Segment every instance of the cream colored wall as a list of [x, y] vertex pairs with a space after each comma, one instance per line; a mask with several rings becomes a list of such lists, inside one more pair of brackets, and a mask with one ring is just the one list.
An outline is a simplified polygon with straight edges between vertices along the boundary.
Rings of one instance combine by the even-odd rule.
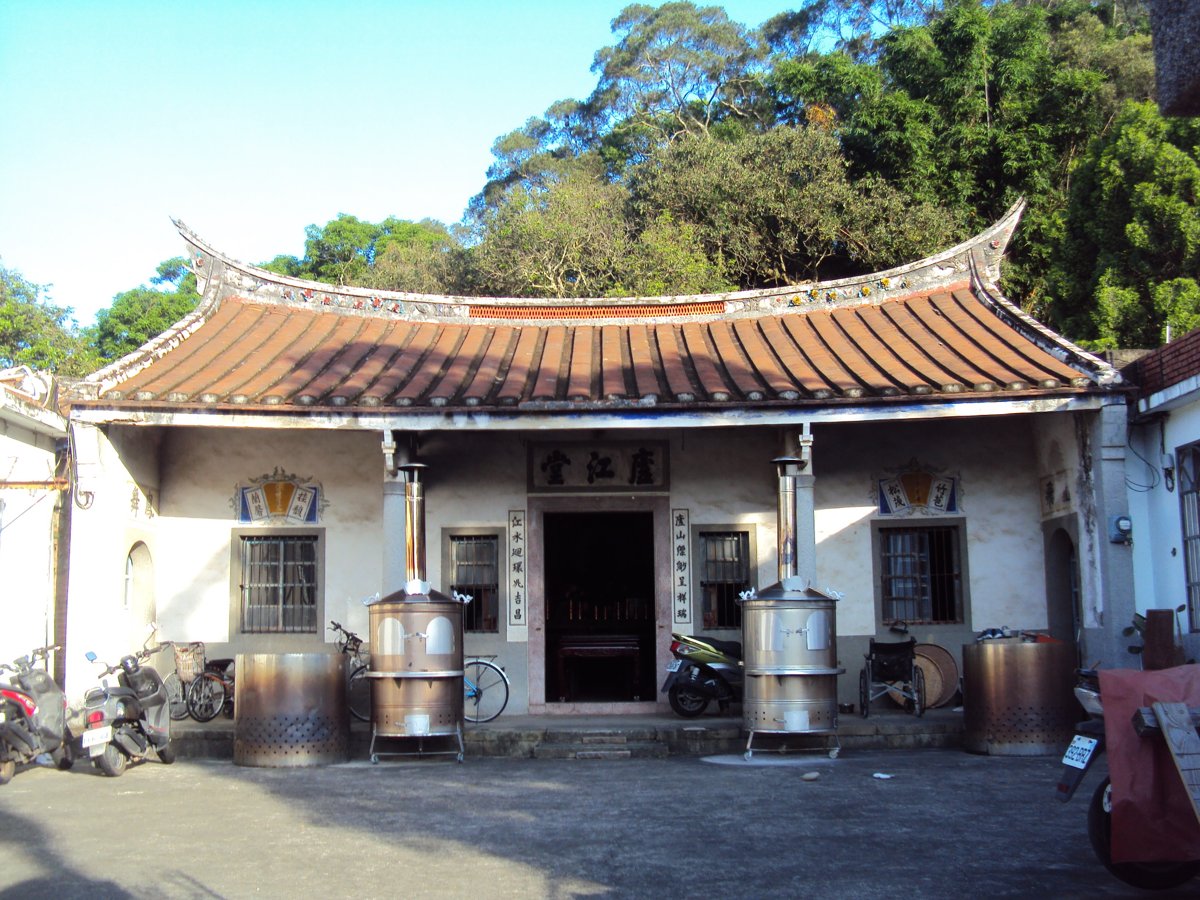
[[[366, 633], [367, 614], [361, 600], [381, 590], [382, 545], [381, 538], [383, 458], [378, 435], [365, 432], [289, 432], [249, 429], [208, 431], [181, 429], [169, 432], [162, 451], [163, 492], [158, 523], [161, 530], [160, 620], [166, 633], [213, 644], [209, 652], [298, 652], [324, 649], [327, 636], [261, 635], [231, 636], [231, 536], [235, 528], [248, 527], [237, 521], [234, 499], [238, 487], [277, 470], [321, 484], [324, 507], [317, 527], [324, 529], [324, 622], [334, 619], [352, 630]], [[310, 526], [295, 526], [299, 531], [311, 531]]]
[[[71, 610], [73, 635], [84, 634], [99, 652], [123, 652], [135, 624], [119, 606], [125, 556], [135, 540], [145, 540], [155, 562], [156, 614], [163, 637], [209, 642], [211, 654], [327, 649], [327, 636], [231, 635], [230, 545], [237, 522], [233, 502], [236, 487], [278, 469], [320, 483], [328, 505], [320, 517], [325, 536], [324, 620], [336, 619], [365, 636], [368, 617], [361, 598], [401, 587], [383, 583], [384, 555], [404, 548], [385, 548], [383, 538], [383, 458], [377, 432], [167, 429], [158, 441], [148, 430], [124, 429], [118, 438], [127, 466], [106, 439], [98, 441], [102, 463], [92, 471], [93, 506], [78, 515], [73, 551]], [[1008, 416], [1002, 420], [947, 420], [879, 425], [816, 425], [813, 461], [816, 482], [817, 584], [844, 593], [836, 614], [839, 635], [875, 635], [877, 618], [871, 524], [875, 517], [874, 480], [913, 461], [960, 478], [960, 505], [965, 522], [968, 620], [958, 631], [988, 627], [1044, 628], [1045, 597], [1037, 486], [1039, 466], [1028, 420]], [[777, 581], [775, 537], [776, 479], [770, 460], [783, 450], [784, 433], [776, 428], [670, 430], [671, 508], [688, 508], [692, 526], [744, 523], [754, 528], [758, 553], [757, 587]], [[526, 509], [526, 440], [554, 440], [553, 433], [492, 434], [449, 432], [423, 436], [419, 457], [429, 465], [426, 480], [427, 576], [435, 588], [444, 589], [441, 559], [443, 527], [505, 527], [508, 509]], [[527, 647], [506, 642], [502, 636], [467, 635], [467, 653], [498, 653], [514, 682], [513, 711], [524, 708]], [[140, 490], [154, 493], [154, 516], [130, 509], [135, 480], [130, 470], [140, 472]], [[621, 440], [652, 436], [633, 432], [607, 434], [604, 439]]]
[[[76, 495], [80, 502], [72, 509], [72, 523], [67, 620], [66, 672], [68, 698], [76, 698], [95, 683], [99, 667], [85, 659], [90, 650], [109, 663], [142, 646], [149, 634], [148, 625], [157, 617], [162, 578], [162, 545], [159, 539], [157, 434], [149, 430], [114, 430], [112, 438], [99, 428], [77, 424], [73, 426], [78, 476]], [[151, 588], [139, 601], [125, 605], [125, 561], [137, 543], [145, 544], [150, 554]]]
[[[55, 506], [60, 500], [60, 492], [46, 489], [0, 489], [0, 623], [0, 661], [8, 662], [37, 648], [52, 644], [54, 636], [54, 560], [52, 539]], [[10, 481], [48, 481], [55, 476], [54, 439], [6, 420], [0, 422], [0, 479]]]
[[[892, 423], [883, 433], [877, 426], [863, 424], [816, 427], [812, 462], [816, 480], [818, 582], [845, 594], [838, 606], [838, 634], [875, 634], [877, 611], [875, 569], [872, 554], [872, 521], [882, 521], [876, 510], [875, 480], [915, 460], [925, 468], [959, 478], [961, 516], [965, 520], [967, 581], [964, 594], [970, 630], [1004, 626], [1033, 629], [1045, 627], [1045, 594], [1034, 447], [1028, 420], [1010, 416], [1003, 419], [955, 420]], [[889, 523], [937, 524], [935, 516], [889, 517]]]

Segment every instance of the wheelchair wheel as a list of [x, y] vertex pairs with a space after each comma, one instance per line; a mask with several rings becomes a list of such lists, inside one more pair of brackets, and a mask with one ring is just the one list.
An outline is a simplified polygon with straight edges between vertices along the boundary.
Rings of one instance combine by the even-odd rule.
[[860, 671], [859, 688], [859, 703], [861, 716], [866, 719], [869, 715], [870, 693], [870, 668], [869, 663]]
[[919, 667], [914, 664], [912, 685], [913, 691], [912, 712], [917, 717], [921, 717], [925, 710], [925, 685], [923, 672]]

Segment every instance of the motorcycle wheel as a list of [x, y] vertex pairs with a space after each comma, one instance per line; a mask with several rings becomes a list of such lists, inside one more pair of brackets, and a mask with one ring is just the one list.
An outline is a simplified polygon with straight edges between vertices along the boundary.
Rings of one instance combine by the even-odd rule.
[[118, 777], [124, 773], [128, 761], [126, 757], [112, 742], [105, 745], [103, 753], [95, 758], [96, 764], [105, 775], [111, 777]]
[[1132, 886], [1150, 890], [1165, 890], [1183, 884], [1200, 873], [1200, 861], [1134, 862], [1114, 863], [1111, 858], [1111, 790], [1110, 779], [1106, 777], [1094, 792], [1088, 811], [1088, 835], [1094, 852], [1104, 866], [1114, 877]]
[[160, 762], [168, 765], [173, 763], [177, 758], [175, 749], [169, 741], [164, 745], [156, 749], [157, 755]]
[[0, 785], [7, 784], [15, 774], [16, 762], [10, 759], [0, 761]]
[[51, 752], [51, 758], [58, 770], [63, 771], [71, 769], [74, 763], [74, 759], [68, 746], [63, 746]]
[[707, 707], [709, 700], [706, 696], [685, 685], [676, 684], [671, 687], [668, 693], [669, 702], [674, 712], [683, 718], [692, 718], [700, 716]]

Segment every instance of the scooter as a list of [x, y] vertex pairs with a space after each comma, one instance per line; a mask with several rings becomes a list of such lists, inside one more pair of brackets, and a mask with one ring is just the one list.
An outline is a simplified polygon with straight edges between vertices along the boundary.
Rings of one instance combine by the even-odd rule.
[[63, 692], [44, 669], [35, 667], [38, 661], [47, 659], [59, 646], [41, 647], [9, 664], [0, 664], [0, 670], [12, 673], [9, 685], [0, 686], [0, 785], [12, 779], [18, 765], [31, 762], [47, 753], [59, 769], [69, 769], [72, 763], [68, 746], [64, 743], [65, 699]]
[[168, 693], [163, 680], [154, 667], [142, 664], [156, 653], [171, 646], [165, 643], [150, 647], [148, 641], [141, 651], [123, 657], [115, 666], [99, 661], [94, 651], [86, 653], [88, 660], [106, 666], [99, 678], [117, 674], [118, 685], [93, 688], [85, 694], [83, 707], [80, 711], [84, 727], [77, 740], [78, 755], [86, 754], [106, 776], [117, 777], [123, 774], [129, 762], [148, 758], [152, 751], [163, 764], [170, 764], [177, 758], [170, 739], [170, 722]]
[[672, 710], [681, 717], [693, 718], [701, 715], [714, 699], [718, 704], [723, 713], [730, 703], [741, 700], [743, 684], [742, 646], [740, 642], [719, 640], [708, 636], [692, 636], [672, 633], [671, 652], [674, 657], [667, 665], [667, 676], [661, 689], [668, 697]]
[[[1110, 779], [1106, 776], [1094, 792], [1089, 806], [1087, 823], [1089, 840], [1096, 856], [1109, 872], [1123, 882], [1144, 889], [1169, 889], [1185, 883], [1200, 873], [1200, 860], [1149, 862], [1113, 862], [1111, 854], [1111, 828], [1112, 794]], [[1087, 772], [1105, 751], [1105, 734], [1104, 713], [1098, 672], [1093, 669], [1079, 669], [1074, 694], [1090, 718], [1077, 723], [1074, 736], [1062, 759], [1063, 771], [1056, 789], [1057, 799], [1065, 803], [1072, 798]]]

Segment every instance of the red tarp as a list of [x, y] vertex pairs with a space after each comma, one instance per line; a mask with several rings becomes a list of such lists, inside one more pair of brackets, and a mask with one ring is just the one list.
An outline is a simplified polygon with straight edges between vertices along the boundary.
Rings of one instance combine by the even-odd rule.
[[1158, 736], [1139, 737], [1131, 721], [1138, 707], [1149, 707], [1155, 702], [1184, 702], [1190, 707], [1200, 707], [1200, 665], [1186, 665], [1155, 671], [1101, 669], [1099, 673], [1113, 805], [1111, 854], [1114, 862], [1139, 862], [1200, 859], [1200, 825], [1164, 740]]

